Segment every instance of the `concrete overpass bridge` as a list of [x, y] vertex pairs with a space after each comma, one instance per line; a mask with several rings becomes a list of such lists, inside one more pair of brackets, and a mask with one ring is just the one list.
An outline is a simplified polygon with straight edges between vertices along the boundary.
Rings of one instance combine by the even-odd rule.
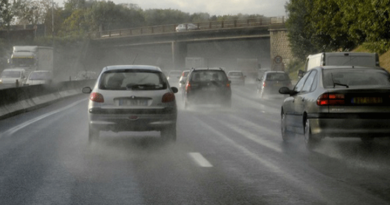
[[174, 69], [178, 69], [183, 70], [185, 66], [185, 57], [202, 57], [207, 59], [210, 67], [225, 67], [229, 70], [236, 69], [236, 65], [237, 59], [257, 59], [259, 63], [264, 67], [272, 67], [273, 60], [276, 56], [280, 56], [284, 59], [284, 63], [288, 63], [291, 58], [284, 17], [264, 17], [264, 18], [240, 20], [217, 22], [206, 22], [196, 24], [197, 29], [178, 32], [175, 29], [177, 25], [166, 25], [126, 29], [102, 31], [96, 34], [92, 38], [92, 43], [89, 49], [90, 57], [95, 58], [94, 62], [102, 65], [119, 64], [150, 64], [157, 65], [167, 70]]

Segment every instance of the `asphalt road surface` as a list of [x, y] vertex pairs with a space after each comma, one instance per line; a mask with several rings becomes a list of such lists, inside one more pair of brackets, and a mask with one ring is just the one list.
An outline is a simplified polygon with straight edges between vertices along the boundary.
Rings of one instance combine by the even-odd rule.
[[260, 100], [256, 95], [254, 84], [241, 87], [233, 87], [232, 109], [228, 109], [210, 105], [196, 107], [189, 110], [183, 110], [180, 93], [177, 96], [179, 110], [177, 128], [177, 143], [166, 143], [161, 140], [158, 132], [124, 132], [120, 133], [102, 132], [99, 142], [88, 144], [87, 113], [87, 95], [80, 95], [65, 99], [43, 108], [0, 121], [0, 204], [146, 204], [208, 204], [212, 205], [241, 204], [390, 204], [390, 138], [376, 139], [371, 146], [366, 146], [358, 139], [325, 139], [319, 147], [312, 151], [306, 149], [303, 142], [303, 137], [297, 136], [290, 144], [284, 144], [280, 135], [280, 111], [281, 99]]

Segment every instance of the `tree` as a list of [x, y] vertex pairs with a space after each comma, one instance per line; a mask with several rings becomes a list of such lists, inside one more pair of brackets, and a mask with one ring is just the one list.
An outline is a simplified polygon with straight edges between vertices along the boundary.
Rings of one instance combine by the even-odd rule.
[[295, 58], [303, 60], [310, 54], [318, 52], [322, 48], [315, 47], [312, 43], [312, 39], [315, 39], [316, 37], [315, 31], [314, 31], [309, 23], [310, 16], [310, 12], [313, 8], [313, 2], [310, 0], [291, 0], [286, 3], [285, 7], [287, 14], [289, 17], [286, 21], [286, 26], [288, 30], [288, 37], [290, 42], [292, 53]]

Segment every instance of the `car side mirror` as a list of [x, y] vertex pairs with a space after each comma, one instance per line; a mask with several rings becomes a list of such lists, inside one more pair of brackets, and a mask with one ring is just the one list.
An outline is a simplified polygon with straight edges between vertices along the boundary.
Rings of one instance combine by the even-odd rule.
[[178, 88], [174, 87], [171, 87], [171, 88], [173, 92], [174, 93], [178, 93]]
[[305, 72], [302, 70], [298, 70], [298, 77], [302, 78]]
[[292, 95], [296, 94], [298, 92], [289, 89], [288, 87], [282, 87], [279, 89], [279, 93], [282, 94], [287, 94], [291, 96]]
[[85, 87], [83, 88], [82, 89], [82, 93], [89, 94], [93, 91], [92, 90], [90, 87]]

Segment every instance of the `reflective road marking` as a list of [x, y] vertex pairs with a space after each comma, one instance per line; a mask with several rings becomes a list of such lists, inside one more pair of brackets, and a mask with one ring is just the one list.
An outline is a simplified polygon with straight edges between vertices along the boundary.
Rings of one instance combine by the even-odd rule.
[[206, 160], [200, 153], [189, 153], [190, 157], [192, 157], [192, 158], [199, 166], [204, 167], [213, 167], [213, 165]]

